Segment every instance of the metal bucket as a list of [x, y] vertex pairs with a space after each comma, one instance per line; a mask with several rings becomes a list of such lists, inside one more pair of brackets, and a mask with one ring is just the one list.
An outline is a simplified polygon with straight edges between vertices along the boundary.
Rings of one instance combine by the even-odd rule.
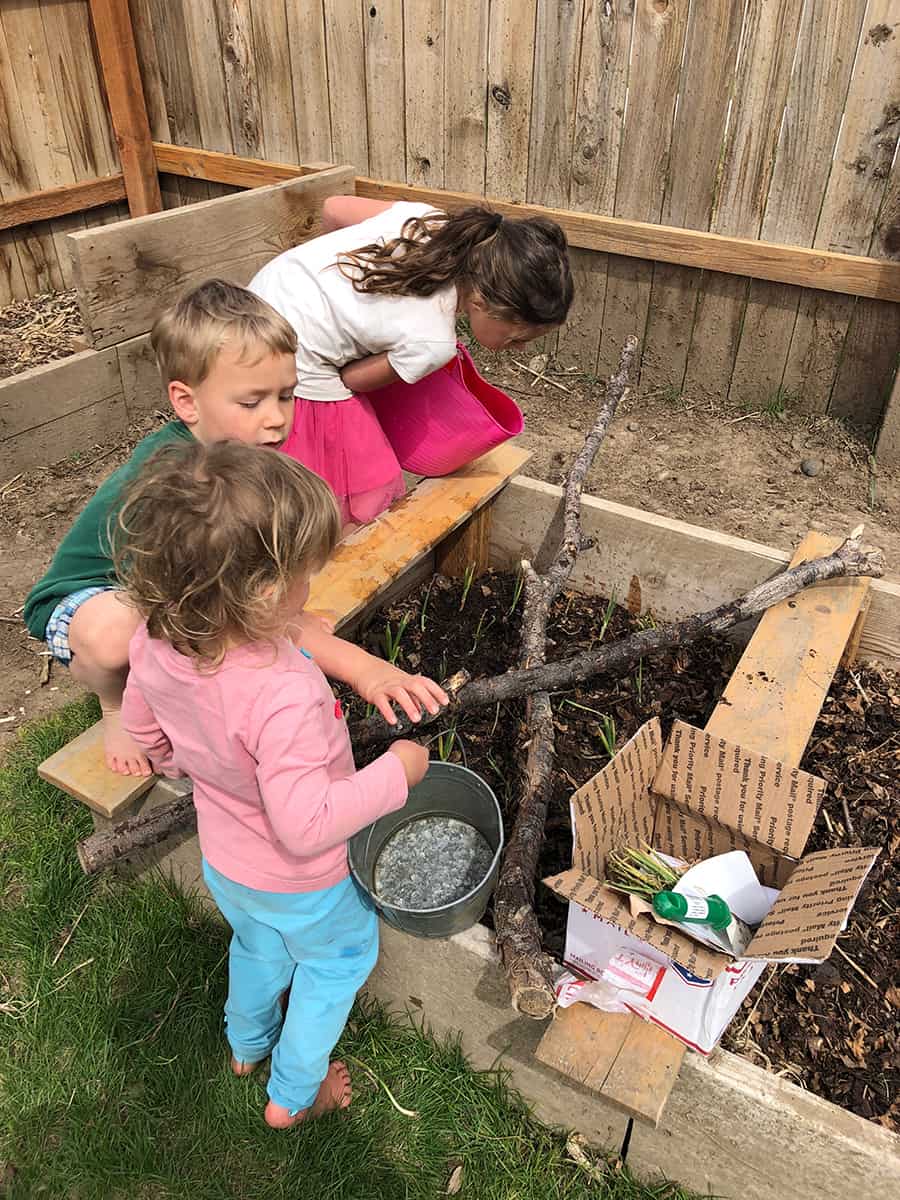
[[[349, 866], [355, 880], [371, 899], [382, 918], [397, 929], [424, 938], [446, 938], [477, 923], [483, 915], [497, 879], [503, 845], [502, 814], [495, 794], [481, 777], [464, 767], [452, 763], [432, 762], [423, 781], [410, 790], [406, 805], [401, 809], [382, 818], [353, 836], [348, 843]], [[493, 852], [491, 864], [482, 882], [466, 894], [453, 902], [432, 909], [415, 909], [383, 903], [374, 892], [374, 875], [378, 857], [389, 838], [401, 828], [425, 816], [441, 816], [466, 821], [481, 834]]]

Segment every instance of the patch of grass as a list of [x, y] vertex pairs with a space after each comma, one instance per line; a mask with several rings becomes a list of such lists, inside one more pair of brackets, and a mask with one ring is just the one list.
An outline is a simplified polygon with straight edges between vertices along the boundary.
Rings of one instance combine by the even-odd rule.
[[77, 704], [22, 732], [0, 772], [0, 1188], [9, 1200], [67, 1196], [87, 1200], [437, 1200], [455, 1168], [462, 1165], [461, 1196], [489, 1200], [689, 1200], [688, 1194], [671, 1184], [643, 1185], [596, 1155], [602, 1183], [567, 1158], [565, 1136], [538, 1123], [499, 1072], [474, 1072], [455, 1041], [435, 1041], [368, 1002], [357, 1005], [338, 1050], [371, 1071], [416, 1118], [401, 1115], [378, 1082], [353, 1063], [355, 1100], [345, 1119], [329, 1118], [287, 1134], [273, 1133], [263, 1124], [265, 1069], [244, 1080], [230, 1074], [222, 1027], [228, 932], [216, 913], [197, 896], [184, 895], [160, 877], [130, 880], [109, 875], [86, 879], [78, 865], [73, 844], [91, 829], [87, 811], [36, 777], [36, 764], [97, 718], [93, 704]]

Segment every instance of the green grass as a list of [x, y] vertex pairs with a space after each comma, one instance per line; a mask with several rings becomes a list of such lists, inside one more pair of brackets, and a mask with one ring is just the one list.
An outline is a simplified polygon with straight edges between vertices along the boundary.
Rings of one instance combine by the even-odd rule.
[[[370, 1003], [358, 1004], [339, 1049], [353, 1059], [355, 1098], [350, 1112], [282, 1135], [268, 1130], [263, 1121], [265, 1071], [244, 1080], [231, 1076], [221, 1025], [226, 975], [227, 932], [215, 913], [195, 897], [185, 896], [159, 878], [132, 881], [108, 875], [87, 880], [72, 847], [91, 827], [85, 810], [36, 777], [35, 765], [97, 716], [91, 704], [75, 705], [22, 733], [0, 774], [0, 1193], [12, 1200], [33, 1196], [85, 1200], [281, 1200], [409, 1200], [442, 1196], [455, 1166], [462, 1166], [461, 1198], [517, 1200], [675, 1200], [688, 1194], [670, 1184], [643, 1185], [597, 1156], [602, 1182], [567, 1159], [565, 1135], [539, 1125], [499, 1072], [473, 1072], [455, 1042], [438, 1043]], [[393, 1106], [385, 1085], [399, 1104], [419, 1115], [406, 1117]]]

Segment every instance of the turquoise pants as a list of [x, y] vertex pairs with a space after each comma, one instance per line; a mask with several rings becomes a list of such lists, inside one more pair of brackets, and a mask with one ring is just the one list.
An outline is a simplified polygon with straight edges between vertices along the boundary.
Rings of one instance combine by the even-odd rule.
[[[351, 878], [324, 890], [300, 893], [280, 893], [255, 890], [227, 879], [204, 860], [203, 875], [217, 906], [233, 930], [229, 956], [229, 988], [225, 1011], [226, 1033], [233, 1055], [240, 1062], [255, 1063], [272, 1054], [268, 1093], [273, 1101], [294, 1113], [311, 1105], [327, 1072], [330, 1055], [344, 1027], [355, 996], [375, 965], [378, 949], [377, 916]], [[282, 1021], [280, 998], [291, 987], [288, 1009]]]

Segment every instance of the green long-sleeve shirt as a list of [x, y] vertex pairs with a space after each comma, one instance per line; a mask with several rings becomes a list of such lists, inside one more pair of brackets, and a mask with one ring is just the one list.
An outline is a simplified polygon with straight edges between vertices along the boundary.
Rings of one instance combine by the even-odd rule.
[[193, 436], [187, 426], [180, 420], [172, 420], [140, 441], [128, 461], [103, 482], [76, 520], [58, 548], [46, 573], [30, 591], [24, 607], [24, 621], [33, 637], [43, 639], [48, 621], [55, 607], [67, 596], [84, 588], [114, 583], [115, 576], [107, 535], [108, 517], [116, 512], [123, 486], [134, 476], [143, 462], [162, 446], [176, 441], [191, 441]]

